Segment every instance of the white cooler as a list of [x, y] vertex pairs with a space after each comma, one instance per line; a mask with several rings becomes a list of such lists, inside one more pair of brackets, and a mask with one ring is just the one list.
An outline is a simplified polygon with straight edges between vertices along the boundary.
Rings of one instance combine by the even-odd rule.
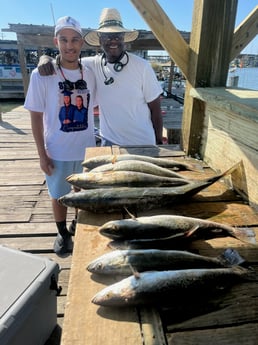
[[57, 295], [60, 291], [57, 286], [59, 270], [58, 264], [47, 258], [0, 246], [0, 345], [44, 345], [51, 334], [57, 323]]

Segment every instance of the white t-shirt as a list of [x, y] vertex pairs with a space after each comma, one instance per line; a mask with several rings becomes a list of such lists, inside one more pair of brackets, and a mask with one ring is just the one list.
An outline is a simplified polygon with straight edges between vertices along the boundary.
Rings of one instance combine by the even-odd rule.
[[[62, 75], [59, 69], [56, 69], [56, 74], [49, 76], [40, 76], [37, 67], [31, 74], [29, 86], [25, 101], [24, 107], [29, 110], [37, 112], [43, 112], [44, 134], [45, 146], [49, 155], [53, 159], [63, 161], [75, 161], [84, 159], [86, 147], [95, 146], [93, 104], [93, 99], [95, 96], [95, 78], [92, 72], [87, 68], [83, 66], [82, 71], [78, 70], [70, 70], [62, 68], [65, 78]], [[65, 79], [72, 81], [71, 85], [74, 90], [69, 91], [65, 85]], [[83, 79], [86, 81], [86, 86], [79, 82], [79, 87], [85, 89], [78, 89], [78, 83], [75, 86], [74, 82]], [[77, 105], [83, 101], [83, 107]]]
[[[117, 72], [114, 69], [114, 64], [106, 63], [99, 55], [92, 57], [83, 58], [82, 63], [86, 65], [94, 71], [97, 87], [96, 102], [99, 106], [100, 116], [100, 133], [103, 137], [112, 142], [119, 145], [155, 145], [156, 141], [149, 108], [147, 104], [155, 99], [162, 93], [162, 89], [150, 64], [146, 60], [128, 52], [128, 64], [126, 55], [121, 61], [124, 65], [121, 71]], [[105, 78], [105, 74], [107, 78], [113, 77], [114, 82], [108, 86], [104, 84]]]

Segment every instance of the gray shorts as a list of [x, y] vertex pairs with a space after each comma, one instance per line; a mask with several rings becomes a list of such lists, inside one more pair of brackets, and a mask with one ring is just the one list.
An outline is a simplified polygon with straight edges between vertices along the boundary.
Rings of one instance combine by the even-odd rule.
[[46, 181], [49, 195], [54, 199], [57, 199], [66, 194], [70, 192], [72, 188], [72, 185], [68, 182], [66, 181], [66, 177], [74, 173], [79, 173], [83, 172], [82, 161], [59, 161], [53, 160], [54, 168], [53, 172], [51, 176], [47, 175], [46, 176]]

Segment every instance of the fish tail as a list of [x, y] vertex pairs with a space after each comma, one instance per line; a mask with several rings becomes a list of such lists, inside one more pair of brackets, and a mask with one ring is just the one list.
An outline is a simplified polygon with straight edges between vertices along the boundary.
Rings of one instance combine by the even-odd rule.
[[233, 232], [233, 236], [239, 240], [246, 243], [254, 245], [257, 245], [255, 234], [253, 230], [249, 228], [234, 228]]
[[240, 161], [234, 165], [230, 168], [228, 169], [224, 172], [218, 175], [213, 176], [207, 179], [206, 178], [206, 182], [211, 182], [211, 183], [216, 181], [220, 179], [225, 176], [230, 174], [238, 168], [241, 163], [241, 161]]
[[222, 254], [223, 255], [220, 255], [219, 259], [228, 266], [232, 266], [239, 265], [243, 264], [245, 261], [236, 250], [231, 248], [227, 248]]
[[[249, 267], [244, 274], [244, 276], [245, 280], [250, 281], [258, 281], [258, 275], [256, 271], [251, 267]], [[243, 267], [238, 267], [241, 268]]]

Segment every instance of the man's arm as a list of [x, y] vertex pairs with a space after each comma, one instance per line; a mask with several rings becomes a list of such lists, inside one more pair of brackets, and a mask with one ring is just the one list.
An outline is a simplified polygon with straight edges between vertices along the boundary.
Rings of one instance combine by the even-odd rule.
[[42, 76], [46, 76], [55, 74], [55, 71], [53, 63], [54, 59], [51, 57], [47, 55], [42, 55], [39, 60], [38, 67], [39, 74]]
[[35, 141], [40, 160], [40, 166], [43, 172], [47, 174], [47, 175], [51, 175], [53, 170], [54, 166], [52, 161], [47, 154], [44, 143], [44, 138], [43, 117], [43, 113], [38, 112], [30, 111], [31, 119], [31, 124], [33, 136]]
[[151, 118], [153, 126], [155, 132], [156, 140], [156, 144], [160, 145], [161, 144], [163, 143], [162, 139], [163, 125], [163, 121], [161, 113], [160, 97], [157, 97], [156, 99], [151, 102], [148, 103], [148, 106], [151, 112]]

